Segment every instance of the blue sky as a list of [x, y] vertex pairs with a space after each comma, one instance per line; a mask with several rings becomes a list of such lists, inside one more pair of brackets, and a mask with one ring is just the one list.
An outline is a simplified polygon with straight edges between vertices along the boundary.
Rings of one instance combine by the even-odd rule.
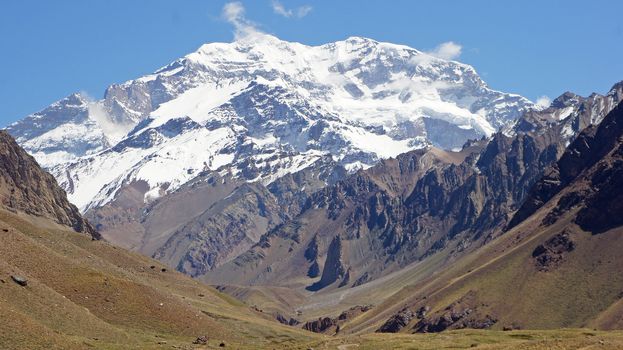
[[[354, 35], [403, 44], [422, 50], [433, 50], [442, 43], [453, 42], [453, 54], [461, 53], [457, 60], [473, 65], [491, 88], [521, 94], [533, 100], [544, 95], [554, 98], [567, 90], [586, 95], [594, 91], [604, 93], [616, 82], [623, 79], [623, 22], [619, 20], [623, 9], [623, 0], [564, 1], [412, 1], [347, 1], [261, 0], [241, 1], [247, 19], [261, 30], [286, 40], [315, 45], [343, 39]], [[226, 1], [206, 0], [165, 1], [159, 0], [43, 1], [2, 1], [0, 8], [0, 126], [4, 126], [73, 92], [84, 91], [96, 98], [102, 98], [106, 86], [144, 75], [195, 49], [203, 43], [217, 41], [232, 41], [233, 25], [223, 18], [222, 11]]]

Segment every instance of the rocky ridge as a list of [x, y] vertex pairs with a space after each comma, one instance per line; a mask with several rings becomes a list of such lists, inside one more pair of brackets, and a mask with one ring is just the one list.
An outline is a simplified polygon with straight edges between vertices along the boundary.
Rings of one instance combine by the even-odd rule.
[[35, 159], [24, 151], [6, 131], [0, 130], [0, 203], [4, 209], [21, 212], [31, 215], [49, 218], [60, 224], [72, 227], [75, 231], [89, 234], [95, 239], [99, 239], [100, 235], [81, 215], [77, 208], [69, 202], [64, 190], [57, 185], [53, 176], [41, 169]]

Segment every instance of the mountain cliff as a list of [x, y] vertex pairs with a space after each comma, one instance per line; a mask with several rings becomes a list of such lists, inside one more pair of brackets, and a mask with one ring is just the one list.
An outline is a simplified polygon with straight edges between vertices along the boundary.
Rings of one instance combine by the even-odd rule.
[[100, 236], [87, 221], [83, 219], [77, 208], [68, 201], [65, 191], [58, 186], [53, 176], [41, 169], [35, 159], [24, 151], [6, 131], [0, 130], [0, 203], [4, 209], [48, 218], [60, 224], [72, 227], [75, 231], [88, 234], [98, 240]]

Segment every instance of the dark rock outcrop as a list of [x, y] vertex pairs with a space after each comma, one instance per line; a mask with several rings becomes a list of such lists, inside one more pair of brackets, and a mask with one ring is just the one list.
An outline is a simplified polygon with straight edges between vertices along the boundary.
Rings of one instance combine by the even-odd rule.
[[53, 176], [43, 170], [38, 164], [35, 159], [24, 151], [6, 131], [0, 130], [0, 205], [9, 210], [20, 211], [31, 215], [47, 217], [60, 224], [72, 227], [75, 231], [88, 234], [97, 239], [101, 238], [99, 234], [81, 215], [77, 208], [67, 200], [66, 193], [57, 183]]
[[538, 245], [533, 251], [532, 256], [534, 258], [536, 267], [541, 271], [547, 271], [559, 264], [562, 261], [565, 254], [574, 250], [576, 246], [575, 242], [570, 237], [569, 233], [563, 232], [552, 237], [542, 244]]
[[342, 312], [337, 318], [326, 317], [322, 317], [317, 320], [307, 322], [303, 325], [303, 329], [317, 333], [328, 333], [331, 331], [338, 333], [340, 329], [340, 325], [344, 324], [347, 321], [357, 316], [370, 310], [373, 307], [370, 305], [365, 305], [361, 306], [359, 305], [351, 308]]
[[416, 311], [416, 316], [418, 319], [422, 319], [426, 317], [427, 313], [430, 311], [430, 307], [426, 305], [421, 307]]
[[322, 333], [326, 331], [332, 327], [337, 326], [337, 320], [329, 317], [324, 317], [314, 321], [309, 321], [304, 324], [302, 328], [309, 331], [316, 333]]
[[200, 336], [196, 338], [193, 342], [193, 344], [202, 345], [207, 345], [208, 343], [209, 338], [208, 337], [204, 335], [205, 336]]
[[396, 333], [404, 328], [414, 319], [415, 315], [411, 310], [407, 309], [403, 309], [389, 318], [376, 332], [383, 333]]
[[307, 261], [311, 263], [307, 272], [307, 276], [311, 278], [315, 278], [319, 276], [321, 272], [320, 267], [318, 262], [319, 246], [317, 236], [314, 237], [307, 246], [306, 251], [305, 249], [304, 255]]
[[307, 272], [307, 276], [311, 278], [315, 278], [319, 276], [320, 276], [320, 269], [319, 265], [317, 261], [314, 261], [310, 266]]
[[[592, 167], [604, 158], [608, 153], [612, 153], [611, 158], [612, 164], [607, 160], [603, 161], [611, 166], [602, 163], [605, 168], [599, 171], [600, 176], [595, 179], [595, 185], [606, 184], [616, 185], [612, 182], [621, 178], [615, 175], [622, 170], [616, 165], [618, 156], [615, 149], [620, 143], [619, 139], [623, 132], [623, 107], [619, 103], [603, 120], [599, 125], [592, 125], [586, 128], [569, 146], [559, 160], [546, 170], [544, 176], [534, 185], [525, 201], [510, 222], [511, 227], [524, 220], [570, 184], [583, 172]], [[613, 204], [615, 209], [618, 202], [611, 199], [616, 197], [616, 186], [612, 186], [613, 192], [592, 196], [587, 192], [598, 193], [598, 188], [585, 188], [583, 194], [577, 191], [567, 193], [559, 200], [557, 208], [545, 219], [545, 224], [552, 224], [559, 215], [573, 207], [586, 198], [590, 197], [600, 201], [597, 197], [603, 198], [609, 204]], [[588, 208], [583, 215], [590, 211], [596, 212]], [[618, 214], [607, 217], [618, 218]], [[597, 219], [589, 221], [597, 223]], [[612, 181], [605, 181], [609, 177]], [[607, 205], [602, 208], [607, 210]]]
[[488, 314], [481, 318], [468, 317], [472, 314], [472, 309], [466, 309], [459, 312], [449, 312], [432, 319], [423, 319], [416, 324], [415, 329], [415, 333], [435, 333], [444, 331], [448, 329], [462, 329], [466, 328], [477, 329], [486, 329], [492, 327], [498, 320]]
[[359, 305], [351, 308], [342, 312], [337, 318], [339, 321], [343, 321], [354, 318], [355, 317], [372, 309], [372, 305]]
[[349, 267], [343, 277], [342, 280], [338, 286], [340, 288], [346, 286], [350, 283], [351, 277], [351, 267]]
[[466, 328], [477, 329], [486, 329], [491, 327], [497, 322], [497, 318], [485, 313], [484, 316], [477, 307], [470, 305], [474, 304], [475, 296], [474, 292], [470, 291], [458, 300], [454, 302], [441, 311], [434, 314], [429, 317], [422, 317], [412, 329], [417, 333], [435, 333], [444, 331], [448, 329], [462, 329]]
[[289, 319], [284, 316], [281, 314], [277, 314], [276, 316], [276, 320], [282, 324], [286, 325], [293, 326], [300, 324], [300, 320], [299, 322], [297, 319], [290, 317]]
[[368, 273], [369, 272], [366, 272], [363, 274], [353, 283], [352, 287], [355, 287], [366, 283], [369, 281], [370, 277]]
[[318, 257], [319, 245], [317, 236], [314, 236], [314, 237], [307, 246], [307, 247], [304, 253], [305, 258], [310, 262], [316, 261]]
[[597, 172], [598, 176], [594, 177], [592, 183], [594, 185], [593, 191], [585, 200], [585, 204], [576, 217], [575, 222], [583, 229], [598, 234], [606, 231], [612, 228], [623, 225], [623, 201], [620, 199], [623, 198], [623, 149], [619, 147], [618, 154], [619, 158], [608, 165], [603, 166], [608, 168]]
[[21, 286], [26, 286], [28, 285], [28, 281], [26, 278], [16, 275], [12, 275], [11, 278], [15, 283]]
[[342, 257], [343, 254], [342, 249], [342, 238], [337, 234], [331, 242], [327, 251], [327, 255], [322, 274], [321, 279], [308, 288], [310, 290], [318, 290], [332, 284], [337, 281], [343, 282], [344, 281], [348, 271], [345, 266]]

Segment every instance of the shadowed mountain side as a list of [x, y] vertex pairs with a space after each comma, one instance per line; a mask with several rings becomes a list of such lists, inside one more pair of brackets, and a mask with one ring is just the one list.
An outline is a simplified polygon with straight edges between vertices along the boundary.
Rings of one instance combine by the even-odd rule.
[[606, 155], [613, 152], [613, 148], [620, 142], [618, 138], [623, 129], [623, 107], [620, 103], [600, 124], [591, 126], [584, 130], [565, 152], [559, 161], [547, 170], [543, 178], [536, 183], [525, 202], [515, 215], [509, 226], [515, 226], [536, 211], [541, 206], [565, 188], [587, 169], [600, 162], [598, 172], [599, 176], [592, 181], [592, 189], [562, 198], [558, 206], [558, 212], [566, 210], [577, 204], [578, 201], [587, 200], [600, 202], [604, 201], [610, 205], [602, 205], [603, 212], [599, 214], [593, 209], [585, 209], [578, 219], [584, 223], [584, 228], [591, 226], [600, 231], [620, 224], [620, 215], [616, 214], [620, 208], [619, 201], [615, 200], [620, 193], [617, 180], [620, 171], [619, 160], [616, 156], [616, 152], [605, 159]]
[[0, 129], [0, 204], [6, 209], [49, 218], [60, 224], [72, 227], [75, 231], [88, 234], [98, 240], [100, 236], [87, 221], [83, 219], [76, 207], [68, 201], [65, 191], [58, 186], [53, 176], [41, 169], [33, 157], [27, 154], [6, 131]]
[[621, 171], [623, 163], [623, 109], [619, 105], [608, 114], [598, 126], [586, 128], [569, 146], [561, 158], [533, 188], [530, 199], [538, 194], [544, 183], [552, 183], [550, 174], [558, 172], [556, 191], [528, 217], [508, 232], [481, 248], [465, 256], [433, 278], [423, 283], [405, 288], [349, 326], [352, 332], [373, 328], [386, 332], [434, 332], [463, 328], [492, 328], [497, 329], [583, 327], [606, 329], [618, 329], [623, 327], [621, 301], [623, 280], [618, 272], [623, 266], [617, 257], [623, 246], [623, 224], [618, 215], [611, 215], [619, 210]]

